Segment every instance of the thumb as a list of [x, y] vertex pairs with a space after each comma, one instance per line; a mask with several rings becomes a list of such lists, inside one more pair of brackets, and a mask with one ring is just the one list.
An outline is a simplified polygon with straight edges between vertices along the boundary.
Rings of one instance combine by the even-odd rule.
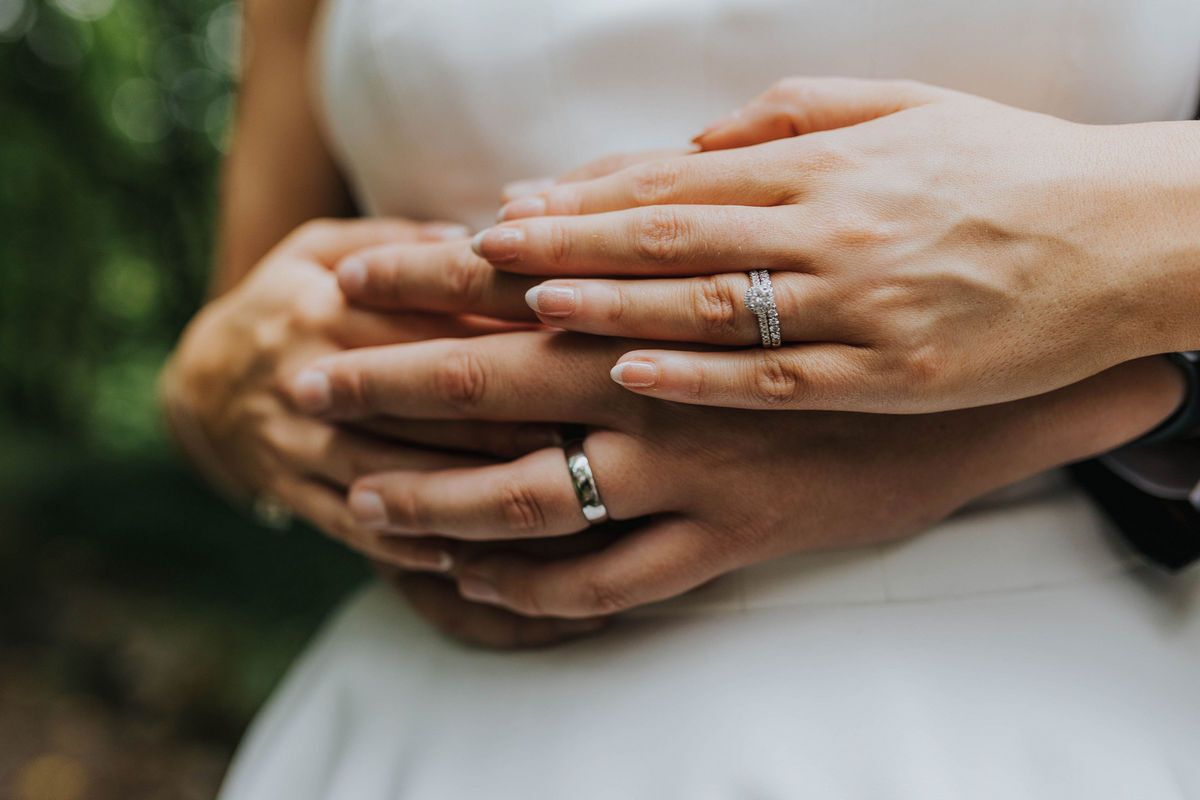
[[895, 80], [870, 80], [835, 77], [793, 77], [782, 80], [740, 109], [712, 124], [692, 140], [704, 150], [717, 150], [754, 145], [773, 140], [854, 125], [934, 101], [947, 95], [947, 91], [913, 81]]

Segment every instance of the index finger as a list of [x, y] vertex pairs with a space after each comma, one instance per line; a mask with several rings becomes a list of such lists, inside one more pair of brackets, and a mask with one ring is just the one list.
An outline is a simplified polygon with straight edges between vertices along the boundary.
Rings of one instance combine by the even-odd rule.
[[497, 271], [491, 264], [475, 255], [466, 240], [442, 244], [390, 243], [356, 251], [337, 265], [338, 284], [346, 297], [358, 305], [383, 310], [411, 309], [458, 314], [475, 314], [501, 319], [533, 322], [534, 318], [524, 301], [524, 294], [536, 281]]
[[796, 184], [790, 172], [781, 169], [782, 164], [796, 162], [793, 156], [782, 162], [779, 144], [737, 150], [703, 153], [640, 162], [598, 177], [544, 187], [542, 191], [509, 201], [499, 212], [498, 221], [549, 215], [579, 215], [654, 205], [688, 204], [770, 206], [786, 203], [797, 195]]
[[631, 411], [630, 396], [609, 379], [609, 369], [618, 356], [630, 348], [628, 341], [545, 331], [531, 331], [482, 336], [464, 340], [446, 339], [346, 351], [319, 359], [295, 376], [286, 391], [300, 411], [333, 419], [365, 419], [377, 416], [435, 419], [472, 419], [496, 421], [530, 421], [612, 425]]

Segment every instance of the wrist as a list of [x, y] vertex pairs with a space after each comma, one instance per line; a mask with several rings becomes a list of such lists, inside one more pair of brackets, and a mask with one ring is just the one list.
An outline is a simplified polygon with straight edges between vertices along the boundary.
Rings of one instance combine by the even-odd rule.
[[987, 430], [980, 438], [975, 463], [990, 465], [983, 491], [1004, 486], [1043, 471], [1108, 452], [1140, 437], [1169, 417], [1180, 406], [1186, 385], [1180, 370], [1162, 357], [1147, 357], [1118, 365], [1081, 382], [1047, 394], [997, 406], [975, 409], [969, 413], [988, 414], [993, 418], [977, 422]]

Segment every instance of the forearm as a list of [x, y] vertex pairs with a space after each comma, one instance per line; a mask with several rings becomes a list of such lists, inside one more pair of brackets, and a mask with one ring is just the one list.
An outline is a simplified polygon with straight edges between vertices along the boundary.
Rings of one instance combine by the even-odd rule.
[[1173, 412], [1182, 398], [1183, 380], [1176, 367], [1161, 358], [1149, 357], [1121, 364], [1084, 381], [1053, 392], [1002, 405], [957, 412], [975, 417], [968, 423], [981, 431], [972, 439], [973, 462], [982, 466], [978, 488], [981, 492], [1003, 486], [1051, 468], [1099, 455], [1133, 440], [1152, 429]]
[[1122, 291], [1132, 302], [1131, 311], [1137, 322], [1129, 337], [1138, 342], [1139, 355], [1200, 349], [1200, 121], [1099, 127], [1096, 132], [1104, 141], [1100, 151], [1110, 154], [1113, 203], [1108, 208], [1105, 226], [1118, 234], [1127, 272]]
[[273, 246], [301, 224], [315, 218], [348, 216], [353, 209], [345, 184], [321, 134], [311, 96], [308, 64], [311, 32], [319, 5], [318, 0], [251, 0], [245, 4], [246, 45], [241, 86], [230, 153], [225, 162], [222, 180], [219, 253], [211, 293], [220, 295], [238, 282]]

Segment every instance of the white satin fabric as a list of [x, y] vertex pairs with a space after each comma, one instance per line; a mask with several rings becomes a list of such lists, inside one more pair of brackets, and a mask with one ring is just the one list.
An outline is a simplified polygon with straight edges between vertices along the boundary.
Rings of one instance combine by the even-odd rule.
[[[383, 586], [364, 590], [333, 618], [256, 722], [227, 779], [222, 800], [302, 800], [687, 798], [984, 799], [1200, 798], [1200, 574], [1165, 580], [1134, 564], [1094, 507], [1055, 473], [993, 497], [910, 541], [838, 553], [795, 556], [744, 570], [696, 593], [637, 613], [598, 638], [548, 650], [512, 654], [469, 650], [432, 632]], [[374, 213], [487, 224], [504, 181], [558, 172], [606, 153], [680, 145], [705, 124], [787, 74], [827, 74], [919, 78], [1080, 121], [1113, 122], [1188, 118], [1200, 83], [1200, 2], [1183, 0], [441, 0], [329, 0], [316, 75], [328, 135], [363, 204]]]

